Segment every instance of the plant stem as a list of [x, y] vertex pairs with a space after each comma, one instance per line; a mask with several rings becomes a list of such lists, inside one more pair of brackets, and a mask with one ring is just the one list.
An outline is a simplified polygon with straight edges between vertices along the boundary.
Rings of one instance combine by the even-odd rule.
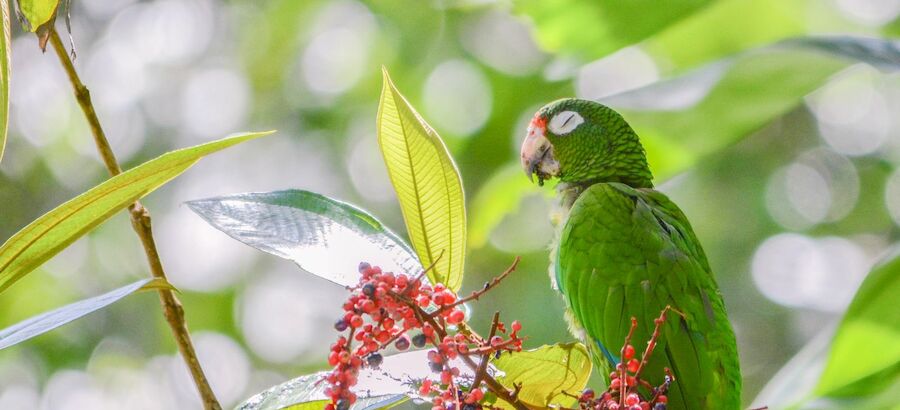
[[[172, 330], [176, 343], [196, 385], [205, 409], [212, 410], [221, 409], [197, 358], [186, 323], [183, 306], [172, 290], [162, 288], [158, 290], [165, 317]], [[73, 87], [75, 96], [89, 124], [96, 146], [109, 173], [114, 176], [122, 172], [103, 130], [91, 101], [89, 90], [81, 81], [69, 56], [55, 28], [50, 27], [50, 41], [66, 72]], [[159, 257], [152, 233], [150, 212], [137, 201], [128, 207], [133, 229], [141, 240], [153, 277], [166, 280], [166, 275]]]

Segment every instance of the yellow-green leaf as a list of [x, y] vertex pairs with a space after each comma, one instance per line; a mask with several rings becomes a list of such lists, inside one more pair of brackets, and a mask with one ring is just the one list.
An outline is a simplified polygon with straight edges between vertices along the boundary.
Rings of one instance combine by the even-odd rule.
[[0, 0], [0, 22], [2, 34], [2, 39], [0, 39], [0, 160], [2, 160], [8, 131], [9, 109], [9, 96], [11, 48], [10, 40], [11, 36], [10, 31], [10, 25], [9, 4], [8, 0]]
[[382, 73], [384, 82], [377, 119], [378, 140], [387, 166], [389, 175], [398, 197], [411, 242], [423, 266], [436, 265], [429, 273], [429, 278], [436, 283], [443, 283], [455, 292], [461, 286], [466, 246], [466, 221], [464, 196], [459, 173], [445, 145], [438, 135], [422, 118], [394, 86], [386, 70]]
[[271, 132], [244, 134], [170, 152], [116, 176], [48, 212], [15, 234], [0, 247], [0, 292], [42, 264], [64, 248], [120, 210], [164, 184], [187, 169], [204, 156], [236, 144], [270, 134]]
[[[571, 407], [575, 400], [571, 395], [576, 395], [584, 389], [590, 376], [592, 367], [591, 359], [584, 345], [580, 343], [565, 343], [567, 344], [546, 345], [537, 349], [503, 355], [492, 363], [505, 374], [497, 379], [505, 386], [511, 388], [520, 383], [522, 387], [517, 397], [527, 404], [543, 408], [548, 407], [552, 404]], [[498, 399], [497, 406], [511, 409], [512, 406]]]
[[19, 9], [22, 15], [27, 21], [28, 25], [27, 29], [34, 32], [37, 28], [51, 20], [56, 13], [59, 4], [59, 0], [19, 0]]

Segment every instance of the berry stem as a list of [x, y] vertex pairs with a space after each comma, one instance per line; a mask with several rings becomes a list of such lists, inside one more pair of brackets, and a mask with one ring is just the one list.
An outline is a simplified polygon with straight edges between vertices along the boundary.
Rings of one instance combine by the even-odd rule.
[[431, 313], [432, 316], [438, 316], [443, 312], [452, 309], [470, 301], [477, 300], [488, 291], [496, 286], [514, 271], [515, 271], [520, 260], [520, 256], [516, 256], [512, 264], [505, 270], [501, 274], [487, 282], [485, 282], [482, 289], [473, 292], [468, 296], [460, 299], [453, 303], [446, 305]]

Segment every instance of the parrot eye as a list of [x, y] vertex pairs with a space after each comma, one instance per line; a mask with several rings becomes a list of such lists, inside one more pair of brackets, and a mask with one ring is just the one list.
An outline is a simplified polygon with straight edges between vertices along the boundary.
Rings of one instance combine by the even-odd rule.
[[551, 118], [548, 125], [548, 129], [556, 135], [561, 135], [568, 134], [585, 121], [582, 116], [576, 112], [572, 111], [562, 111]]

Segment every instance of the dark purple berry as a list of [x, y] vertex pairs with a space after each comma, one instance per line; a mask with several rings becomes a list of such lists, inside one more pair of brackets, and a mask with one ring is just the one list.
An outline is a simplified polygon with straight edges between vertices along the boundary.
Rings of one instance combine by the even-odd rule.
[[346, 330], [347, 329], [349, 324], [345, 321], [345, 320], [341, 319], [337, 321], [336, 321], [334, 325], [335, 330], [339, 331], [337, 332], [342, 332]]
[[361, 273], [370, 268], [371, 268], [371, 265], [367, 262], [360, 262], [358, 266], [358, 271]]
[[367, 362], [369, 366], [374, 367], [378, 367], [383, 361], [383, 357], [381, 354], [377, 353], [373, 353], [367, 356]]
[[412, 338], [412, 343], [415, 347], [420, 348], [424, 347], [425, 346], [427, 342], [427, 337], [423, 334], [418, 334]]
[[363, 286], [362, 290], [363, 294], [369, 297], [371, 297], [374, 295], [375, 291], [376, 288], [374, 284], [368, 283]]
[[667, 406], [666, 403], [656, 403], [653, 409], [656, 410], [666, 410]]
[[350, 401], [345, 399], [341, 399], [337, 401], [336, 409], [339, 410], [349, 410], [350, 406]]
[[407, 350], [410, 346], [410, 340], [408, 336], [404, 335], [397, 339], [395, 343], [395, 347], [399, 350]]
[[439, 373], [443, 370], [443, 366], [441, 363], [429, 362], [430, 369], [435, 373]]
[[477, 410], [477, 408], [475, 404], [465, 404], [462, 408], [462, 410]]

